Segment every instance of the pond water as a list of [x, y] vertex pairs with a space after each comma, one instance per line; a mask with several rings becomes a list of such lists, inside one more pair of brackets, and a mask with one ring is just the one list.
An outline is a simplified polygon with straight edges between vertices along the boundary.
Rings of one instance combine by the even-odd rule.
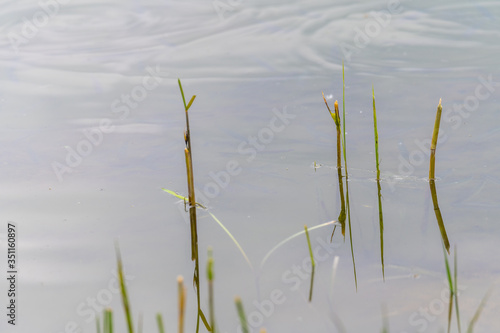
[[[183, 133], [186, 121], [176, 78], [181, 78], [186, 96], [197, 96], [190, 110], [190, 121], [195, 182], [198, 198], [236, 237], [250, 260], [251, 268], [230, 238], [205, 211], [200, 210], [198, 223], [203, 309], [207, 305], [205, 271], [206, 249], [212, 245], [215, 259], [216, 316], [220, 332], [238, 332], [238, 320], [233, 301], [236, 294], [241, 296], [254, 332], [262, 326], [270, 332], [380, 332], [385, 312], [391, 332], [438, 332], [447, 329], [448, 289], [441, 238], [428, 181], [429, 144], [440, 97], [444, 107], [436, 156], [436, 192], [450, 244], [450, 261], [457, 247], [460, 313], [463, 332], [489, 288], [495, 285], [474, 332], [500, 332], [499, 253], [500, 136], [499, 107], [500, 2], [490, 1], [277, 1], [216, 0], [212, 1], [65, 1], [6, 1], [1, 16], [0, 116], [2, 200], [1, 269], [7, 276], [7, 223], [15, 224], [17, 253], [16, 326], [10, 325], [4, 309], [0, 326], [2, 332], [95, 332], [95, 317], [106, 306], [114, 309], [117, 333], [125, 331], [125, 322], [116, 284], [115, 240], [120, 244], [136, 326], [142, 312], [145, 332], [156, 332], [155, 313], [162, 312], [168, 332], [177, 329], [177, 275], [184, 275], [188, 291], [186, 332], [196, 330], [196, 295], [190, 284], [194, 266], [190, 258], [190, 228], [182, 201], [164, 192], [163, 187], [187, 196]], [[312, 303], [308, 303], [309, 285], [309, 254], [304, 234], [285, 243], [260, 264], [272, 247], [297, 232], [338, 218], [340, 206], [336, 161], [336, 128], [324, 105], [322, 90], [331, 105], [338, 99], [342, 110], [342, 60], [345, 66], [345, 99], [351, 230], [347, 226], [345, 242], [338, 227], [331, 243], [332, 224], [309, 231], [317, 263]], [[382, 275], [381, 250], [372, 108], [372, 85], [376, 96], [380, 156], [385, 282]], [[9, 286], [5, 279], [0, 285], [5, 310]], [[351, 243], [356, 266], [357, 290], [354, 277]], [[338, 264], [332, 281], [333, 260]], [[451, 331], [457, 331], [455, 316]]]

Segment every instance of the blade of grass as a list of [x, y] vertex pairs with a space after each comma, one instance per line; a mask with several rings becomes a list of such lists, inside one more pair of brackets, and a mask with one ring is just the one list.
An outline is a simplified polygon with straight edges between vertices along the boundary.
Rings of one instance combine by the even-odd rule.
[[429, 179], [430, 180], [434, 180], [435, 178], [435, 154], [439, 132], [440, 123], [442, 110], [441, 99], [440, 99], [437, 110], [436, 115], [432, 138], [430, 151], [431, 153], [430, 158]]
[[312, 249], [310, 239], [308, 230], [307, 225], [304, 225], [305, 232], [307, 240], [308, 246], [311, 262], [312, 269], [311, 274], [311, 278], [309, 296], [309, 302], [311, 302], [312, 301], [313, 285], [315, 269], [315, 263]]
[[[341, 210], [338, 217], [338, 220], [341, 225], [342, 229], [342, 234], [345, 241], [345, 221], [346, 217], [345, 206], [345, 202], [343, 186], [341, 167], [341, 137], [340, 118], [339, 114], [338, 101], [335, 101], [334, 106], [335, 112], [332, 112], [327, 102], [323, 92], [322, 91], [322, 95], [326, 106], [336, 126], [337, 138], [337, 166], [339, 186], [339, 190], [341, 202]], [[334, 226], [331, 237], [330, 241], [332, 241], [334, 234], [336, 226]]]
[[249, 333], [248, 323], [247, 320], [243, 306], [240, 296], [235, 298], [235, 303], [240, 321], [243, 333]]
[[344, 62], [342, 62], [342, 67], [343, 95], [343, 125], [342, 123], [343, 129], [343, 145], [344, 165], [345, 169], [346, 191], [346, 202], [347, 214], [349, 229], [349, 235], [350, 241], [351, 253], [353, 264], [353, 270], [355, 282], [356, 292], [357, 290], [357, 278], [355, 260], [353, 245], [352, 236], [352, 230], [350, 214], [350, 207], [348, 179], [348, 172], [346, 154], [346, 133], [345, 126], [346, 128], [345, 113], [345, 85], [344, 66]]
[[159, 312], [156, 317], [158, 329], [159, 333], [165, 333], [163, 322], [162, 316]]
[[123, 265], [122, 261], [119, 246], [117, 241], [115, 245], [118, 267], [118, 272], [122, 301], [124, 309], [129, 333], [134, 333], [134, 328], [132, 322], [132, 318], [130, 305], [127, 292], [126, 287], [123, 269]]
[[[196, 206], [203, 209], [207, 210], [209, 214], [226, 233], [237, 247], [242, 254], [245, 259], [252, 270], [253, 270], [253, 267], [248, 257], [243, 249], [237, 240], [218, 218], [213, 214], [204, 206], [196, 202]], [[188, 199], [187, 198], [181, 195], [180, 195], [173, 191], [163, 188], [162, 189], [162, 190], [180, 199], [184, 200]]]
[[475, 323], [477, 322], [483, 309], [485, 306], [494, 288], [490, 287], [481, 301], [474, 315], [469, 324], [467, 331], [467, 333], [473, 333]]
[[449, 286], [450, 297], [449, 301], [448, 322], [448, 327], [447, 332], [449, 333], [450, 332], [451, 324], [452, 313], [453, 301], [454, 293], [455, 289], [453, 285], [453, 281], [449, 263], [446, 250], [444, 244], [443, 245], [443, 250], [445, 262], [446, 273]]
[[[262, 269], [264, 265], [264, 264], [275, 251], [286, 243], [295, 238], [305, 233], [305, 231], [301, 231], [292, 235], [279, 243], [275, 246], [265, 255], [260, 264], [260, 268]], [[331, 221], [309, 228], [310, 231], [330, 225], [335, 223], [335, 221]]]
[[379, 218], [380, 240], [381, 265], [382, 269], [383, 279], [385, 281], [384, 256], [384, 241], [383, 236], [384, 228], [382, 207], [380, 177], [379, 153], [378, 148], [379, 141], [378, 136], [376, 109], [374, 92], [374, 88], [372, 84], [373, 111], [374, 128], [375, 146], [376, 167], [377, 173], [377, 184], [378, 200]]

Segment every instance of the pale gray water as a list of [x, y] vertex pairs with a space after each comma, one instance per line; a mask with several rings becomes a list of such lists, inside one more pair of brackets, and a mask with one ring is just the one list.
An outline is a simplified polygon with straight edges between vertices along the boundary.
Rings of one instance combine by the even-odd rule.
[[[440, 207], [452, 246], [457, 245], [462, 331], [466, 328], [487, 288], [498, 283], [499, 206], [499, 71], [500, 3], [493, 1], [403, 1], [395, 7], [386, 1], [341, 2], [315, 1], [166, 1], [51, 1], [3, 1], [0, 19], [0, 69], [1, 206], [2, 213], [0, 269], [6, 273], [6, 232], [8, 220], [17, 224], [18, 233], [17, 326], [8, 325], [4, 311], [0, 325], [2, 332], [96, 332], [93, 317], [104, 305], [114, 308], [117, 332], [125, 331], [122, 307], [114, 285], [115, 260], [113, 242], [119, 238], [136, 325], [139, 312], [144, 314], [144, 332], [156, 331], [154, 315], [161, 311], [169, 332], [176, 330], [176, 275], [183, 274], [189, 288], [187, 332], [194, 332], [196, 299], [190, 284], [193, 268], [190, 260], [189, 227], [177, 199], [160, 190], [164, 187], [187, 194], [183, 149], [184, 112], [176, 78], [181, 78], [187, 98], [198, 95], [190, 111], [195, 176], [199, 197], [239, 240], [253, 264], [253, 273], [231, 240], [211, 218], [200, 211], [199, 231], [203, 300], [206, 309], [205, 250], [210, 245], [214, 247], [216, 274], [216, 314], [221, 332], [236, 332], [237, 318], [232, 297], [240, 295], [252, 320], [273, 332], [337, 332], [340, 324], [348, 332], [381, 331], [381, 306], [386, 305], [391, 332], [436, 332], [446, 328], [445, 273], [441, 244], [428, 184], [428, 140], [431, 135], [438, 100], [443, 99], [442, 141], [437, 147], [437, 189]], [[338, 228], [332, 246], [327, 246], [332, 226], [310, 232], [319, 261], [312, 304], [307, 303], [310, 276], [296, 270], [308, 256], [305, 237], [296, 238], [275, 252], [259, 272], [260, 260], [279, 242], [302, 229], [336, 219], [339, 209], [334, 124], [325, 108], [320, 91], [342, 105], [341, 60], [345, 60], [348, 159], [352, 225], [358, 284], [355, 291], [348, 234], [343, 244]], [[385, 284], [382, 280], [371, 104], [372, 83], [377, 99], [384, 221]], [[500, 295], [495, 289], [477, 324], [475, 332], [499, 332]], [[213, 177], [237, 161], [237, 173], [217, 186]], [[332, 261], [338, 255], [339, 262], [333, 288], [331, 284]], [[3, 304], [7, 304], [7, 283], [0, 284]], [[270, 311], [269, 301], [273, 292], [281, 295]], [[79, 151], [84, 157], [68, 156], [68, 151]], [[313, 161], [324, 165], [314, 172]]]

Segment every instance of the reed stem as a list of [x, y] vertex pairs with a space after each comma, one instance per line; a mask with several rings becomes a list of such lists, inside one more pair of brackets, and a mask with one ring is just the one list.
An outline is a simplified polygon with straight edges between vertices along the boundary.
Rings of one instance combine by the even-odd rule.
[[439, 132], [440, 123], [442, 110], [441, 99], [440, 100], [437, 109], [435, 122], [433, 132], [430, 151], [430, 161], [429, 176], [429, 180], [434, 180], [435, 178], [435, 155], [437, 143]]

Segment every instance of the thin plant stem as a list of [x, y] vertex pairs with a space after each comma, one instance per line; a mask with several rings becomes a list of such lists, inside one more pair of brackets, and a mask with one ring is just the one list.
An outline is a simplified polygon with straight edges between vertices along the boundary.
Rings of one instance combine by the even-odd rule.
[[440, 100], [437, 109], [435, 122], [433, 132], [430, 151], [430, 161], [429, 176], [429, 180], [434, 180], [435, 178], [435, 155], [437, 143], [439, 132], [440, 123], [442, 110], [441, 99]]
[[434, 180], [430, 180], [429, 182], [434, 211], [436, 216], [436, 218], [441, 235], [446, 250], [449, 254], [450, 249], [450, 245], [446, 230], [444, 223], [439, 206], [438, 201], [436, 189], [435, 182]]
[[124, 275], [123, 269], [123, 265], [119, 248], [118, 243], [115, 243], [115, 245], [118, 267], [118, 273], [123, 305], [129, 333], [134, 333], [134, 327], [132, 321], [132, 317], [130, 304], [127, 293]]
[[353, 264], [353, 268], [355, 283], [356, 291], [357, 289], [357, 278], [355, 260], [353, 245], [352, 236], [352, 230], [350, 214], [350, 207], [348, 179], [348, 173], [346, 153], [346, 133], [345, 126], [346, 128], [345, 113], [345, 83], [344, 66], [344, 62], [342, 62], [342, 71], [343, 93], [343, 125], [342, 123], [343, 129], [343, 151], [345, 172], [346, 186], [346, 200], [347, 216], [349, 227], [349, 233], [351, 252]]
[[372, 86], [373, 111], [374, 128], [375, 148], [376, 165], [377, 175], [377, 184], [378, 200], [379, 218], [380, 240], [381, 267], [382, 267], [383, 280], [385, 281], [384, 256], [384, 240], [383, 236], [384, 230], [383, 216], [382, 207], [382, 201], [380, 179], [380, 174], [379, 153], [378, 148], [379, 144], [377, 124], [376, 108], [375, 101], [374, 91], [374, 87]]
[[309, 302], [313, 301], [312, 300], [313, 286], [315, 270], [315, 262], [314, 258], [311, 244], [308, 229], [306, 224], [304, 227], [307, 240], [308, 246], [311, 262], [312, 269], [311, 272], [310, 291], [309, 292]]
[[[339, 191], [341, 202], [341, 210], [338, 217], [338, 220], [341, 225], [342, 233], [345, 242], [345, 222], [346, 216], [345, 201], [342, 176], [341, 163], [342, 158], [341, 157], [342, 150], [341, 149], [341, 132], [339, 110], [338, 105], [338, 101], [335, 101], [334, 106], [335, 112], [332, 112], [327, 102], [323, 92], [322, 91], [323, 98], [326, 106], [336, 126], [337, 138], [337, 169], [339, 185]], [[331, 237], [332, 242], [336, 227], [335, 224]]]
[[158, 329], [159, 333], [165, 333], [163, 322], [162, 316], [159, 312], [156, 317]]
[[240, 321], [243, 333], [249, 333], [248, 323], [247, 320], [243, 306], [240, 296], [235, 298], [235, 303]]

